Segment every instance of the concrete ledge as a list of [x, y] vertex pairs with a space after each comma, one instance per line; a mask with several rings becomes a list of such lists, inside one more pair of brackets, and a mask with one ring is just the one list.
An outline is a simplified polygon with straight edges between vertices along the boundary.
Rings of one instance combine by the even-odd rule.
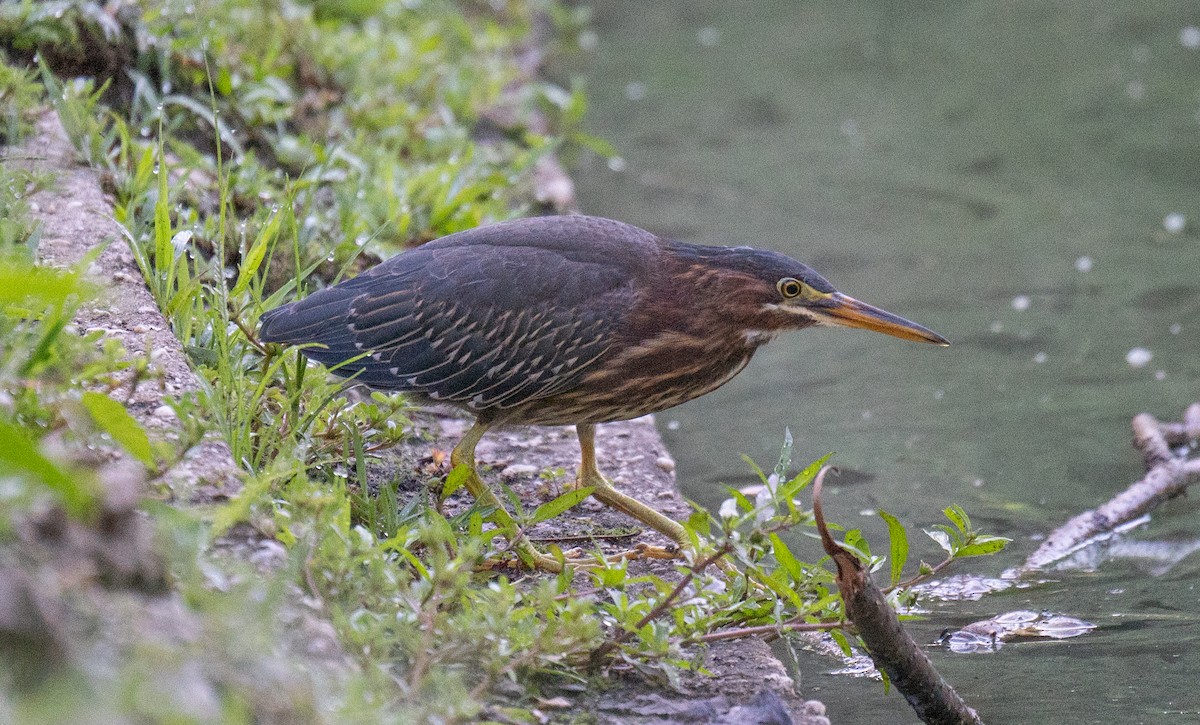
[[[105, 288], [98, 305], [81, 307], [74, 322], [81, 334], [101, 331], [104, 339], [116, 340], [124, 347], [130, 360], [149, 357], [151, 369], [161, 376], [161, 383], [152, 380], [141, 383], [126, 407], [144, 427], [164, 439], [179, 440], [180, 426], [166, 401], [201, 388], [182, 348], [156, 304], [129, 249], [123, 230], [113, 217], [112, 205], [101, 190], [97, 172], [80, 164], [56, 114], [49, 111], [38, 118], [35, 132], [15, 154], [15, 162], [37, 171], [54, 173], [54, 183], [30, 197], [32, 216], [42, 224], [37, 256], [42, 264], [62, 268], [78, 266], [97, 246], [105, 249], [87, 270], [89, 279]], [[241, 475], [224, 440], [208, 439], [193, 448], [162, 476], [176, 495], [186, 501], [232, 495], [240, 490]]]

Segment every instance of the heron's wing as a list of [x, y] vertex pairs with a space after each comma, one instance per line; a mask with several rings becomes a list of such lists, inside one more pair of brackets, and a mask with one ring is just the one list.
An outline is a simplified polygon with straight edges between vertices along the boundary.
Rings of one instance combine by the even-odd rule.
[[338, 371], [375, 387], [413, 391], [476, 409], [508, 409], [570, 388], [613, 344], [636, 297], [630, 265], [645, 263], [629, 253], [618, 254], [601, 244], [557, 244], [525, 234], [516, 242], [490, 244], [456, 235], [389, 260], [359, 277], [296, 302], [264, 319], [263, 340], [293, 343], [315, 342], [326, 346], [305, 351], [311, 357], [331, 365], [346, 363]]

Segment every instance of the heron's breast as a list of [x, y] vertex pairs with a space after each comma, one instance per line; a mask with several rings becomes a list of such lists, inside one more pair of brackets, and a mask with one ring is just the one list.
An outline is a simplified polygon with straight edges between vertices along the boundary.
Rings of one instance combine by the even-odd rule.
[[665, 332], [644, 342], [612, 354], [591, 371], [573, 388], [526, 406], [513, 422], [550, 424], [597, 423], [628, 419], [663, 410], [711, 392], [735, 377], [750, 360], [758, 345], [745, 343], [736, 345], [709, 337], [698, 337], [676, 332]]

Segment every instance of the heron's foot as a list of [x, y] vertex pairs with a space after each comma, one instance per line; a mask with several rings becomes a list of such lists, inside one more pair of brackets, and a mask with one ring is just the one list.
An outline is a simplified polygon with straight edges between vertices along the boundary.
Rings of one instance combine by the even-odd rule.
[[682, 550], [678, 545], [656, 546], [643, 543], [639, 543], [634, 548], [604, 557], [607, 562], [613, 562], [651, 559], [670, 560], [682, 558]]
[[688, 537], [685, 529], [682, 525], [646, 504], [617, 490], [604, 476], [594, 469], [590, 470], [584, 467], [574, 481], [573, 488], [593, 487], [592, 497], [611, 508], [620, 511], [668, 537], [680, 546], [687, 546]]

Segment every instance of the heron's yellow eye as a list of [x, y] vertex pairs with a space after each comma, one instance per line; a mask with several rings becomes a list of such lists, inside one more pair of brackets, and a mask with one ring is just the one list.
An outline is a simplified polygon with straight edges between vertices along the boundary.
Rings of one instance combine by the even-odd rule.
[[779, 292], [784, 298], [789, 299], [797, 297], [801, 295], [804, 288], [803, 283], [796, 279], [788, 277], [780, 280], [777, 284], [777, 288]]

